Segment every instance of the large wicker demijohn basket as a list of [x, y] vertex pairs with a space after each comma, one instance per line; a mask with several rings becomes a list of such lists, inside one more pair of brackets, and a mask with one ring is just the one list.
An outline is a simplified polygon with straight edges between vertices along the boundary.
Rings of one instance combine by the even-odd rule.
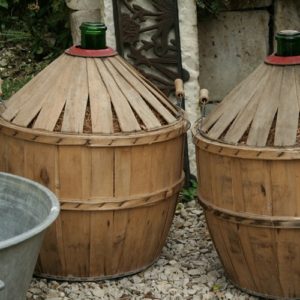
[[253, 73], [229, 93], [215, 110], [192, 128], [196, 147], [199, 185], [198, 193], [200, 201], [204, 208], [209, 229], [214, 243], [228, 276], [235, 285], [251, 293], [277, 299], [300, 298], [300, 148], [299, 119], [300, 97], [300, 33], [293, 31], [285, 31], [277, 34], [278, 49], [276, 55], [269, 56]]
[[171, 104], [163, 94], [148, 82], [133, 68], [112, 49], [89, 50], [73, 46], [58, 58], [5, 103], [6, 109], [1, 115], [0, 124], [0, 170], [9, 172], [27, 177], [43, 184], [57, 194], [61, 204], [61, 214], [54, 226], [47, 232], [39, 257], [36, 274], [43, 277], [70, 280], [86, 280], [110, 278], [137, 272], [152, 264], [159, 255], [167, 237], [174, 213], [178, 194], [184, 178], [182, 169], [183, 159], [184, 137], [188, 124], [181, 111]]

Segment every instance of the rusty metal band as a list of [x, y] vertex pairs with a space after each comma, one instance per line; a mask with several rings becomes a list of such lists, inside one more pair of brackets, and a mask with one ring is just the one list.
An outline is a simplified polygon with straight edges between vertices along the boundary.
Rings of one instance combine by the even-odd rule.
[[249, 226], [256, 227], [279, 228], [286, 228], [290, 229], [295, 228], [300, 228], [300, 217], [287, 217], [260, 215], [249, 213], [239, 212], [239, 213], [215, 206], [205, 199], [198, 192], [198, 198], [201, 205], [205, 210], [207, 212], [214, 215], [220, 219], [234, 223]]
[[137, 195], [119, 198], [112, 198], [106, 197], [95, 199], [80, 200], [60, 199], [61, 210], [84, 211], [100, 211], [119, 210], [130, 209], [138, 207], [152, 206], [173, 196], [179, 192], [183, 185], [184, 179], [185, 177], [183, 172], [180, 179], [171, 186], [165, 189], [158, 191], [154, 193], [143, 195]]

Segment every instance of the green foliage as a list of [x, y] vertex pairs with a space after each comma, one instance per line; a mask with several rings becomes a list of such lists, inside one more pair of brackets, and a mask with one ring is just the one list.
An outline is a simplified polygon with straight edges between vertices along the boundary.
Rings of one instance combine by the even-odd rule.
[[7, 0], [0, 0], [0, 7], [2, 7], [8, 9], [8, 4]]
[[220, 292], [218, 291], [222, 290], [222, 286], [218, 284], [214, 284], [212, 287], [212, 291], [215, 292]]
[[182, 190], [180, 194], [182, 203], [183, 202], [188, 202], [196, 199], [197, 195], [197, 183], [194, 179], [193, 181], [192, 179], [190, 187], [184, 188]]
[[216, 15], [221, 9], [224, 5], [224, 1], [220, 0], [196, 0], [196, 2], [199, 8], [203, 11], [210, 14]]
[[49, 1], [45, 0], [0, 0], [0, 45], [5, 46], [9, 43], [26, 43], [30, 49], [34, 57], [39, 60], [51, 57], [55, 57], [71, 44], [71, 40], [68, 19], [68, 14], [67, 9], [63, 0], [53, 0]]

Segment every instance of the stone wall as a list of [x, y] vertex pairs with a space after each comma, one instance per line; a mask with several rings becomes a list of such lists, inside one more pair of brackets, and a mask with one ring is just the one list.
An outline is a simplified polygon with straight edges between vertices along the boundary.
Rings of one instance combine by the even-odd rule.
[[231, 0], [229, 1], [228, 9], [221, 12], [215, 17], [198, 14], [199, 50], [199, 56], [200, 70], [199, 83], [201, 86], [209, 89], [212, 101], [221, 101], [228, 92], [242, 80], [250, 74], [263, 60], [265, 56], [273, 52], [275, 43], [274, 38], [274, 33], [284, 29], [293, 29], [300, 30], [300, 1], [294, 0], [249, 0], [245, 1]]

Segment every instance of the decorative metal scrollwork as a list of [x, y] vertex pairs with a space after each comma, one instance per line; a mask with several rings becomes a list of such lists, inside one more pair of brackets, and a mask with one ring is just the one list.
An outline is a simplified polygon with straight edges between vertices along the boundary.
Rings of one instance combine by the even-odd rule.
[[180, 44], [178, 13], [177, 0], [153, 0], [149, 1], [127, 0], [114, 0], [114, 10], [117, 45], [117, 49], [120, 54], [131, 62], [141, 73], [158, 87], [168, 96], [174, 91], [174, 79], [181, 78], [186, 82], [189, 78], [189, 73], [182, 68]]

